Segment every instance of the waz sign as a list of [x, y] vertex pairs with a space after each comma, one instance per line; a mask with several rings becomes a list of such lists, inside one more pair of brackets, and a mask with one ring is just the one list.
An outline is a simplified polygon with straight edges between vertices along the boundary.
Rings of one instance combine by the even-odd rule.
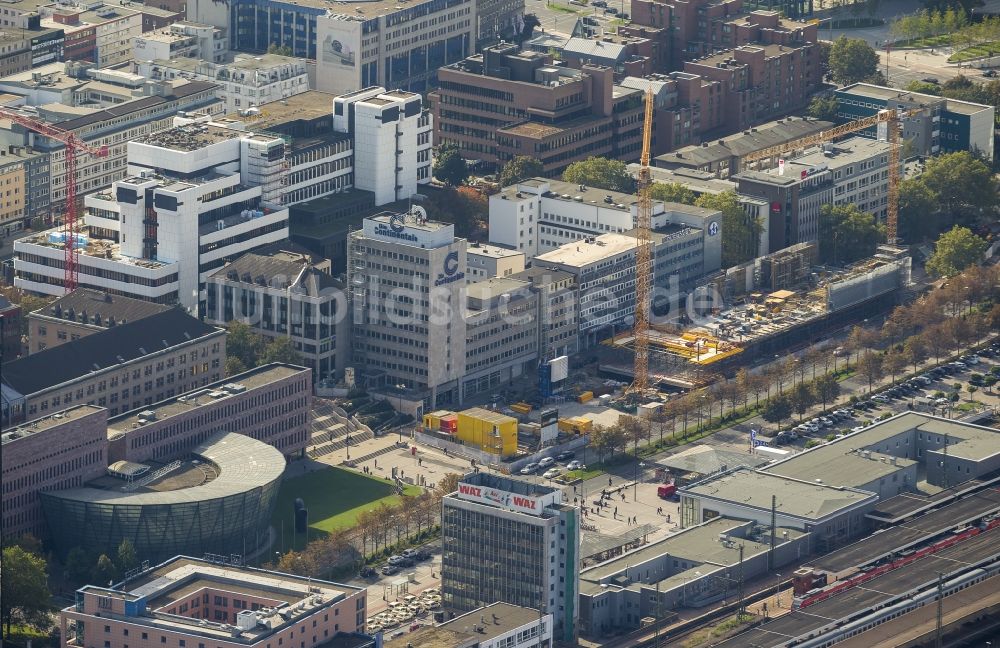
[[510, 492], [463, 483], [458, 483], [458, 495], [460, 499], [478, 502], [526, 513], [537, 515], [541, 513], [543, 506], [539, 498], [515, 494]]

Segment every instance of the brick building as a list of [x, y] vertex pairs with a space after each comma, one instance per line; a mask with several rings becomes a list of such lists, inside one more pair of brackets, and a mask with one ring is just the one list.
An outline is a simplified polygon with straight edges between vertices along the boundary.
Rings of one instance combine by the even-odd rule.
[[0, 439], [2, 443], [2, 535], [5, 540], [30, 533], [41, 539], [45, 530], [44, 518], [38, 495], [41, 490], [58, 490], [80, 486], [104, 473], [107, 467], [107, 409], [90, 405], [78, 405], [17, 427], [7, 428]]
[[573, 162], [595, 156], [629, 160], [638, 158], [641, 146], [642, 114], [642, 93], [637, 90], [614, 85], [612, 68], [596, 65], [584, 65], [578, 70], [550, 63], [544, 54], [520, 50], [512, 43], [487, 48], [480, 54], [439, 69], [439, 88], [429, 96], [434, 110], [435, 144], [453, 143], [458, 145], [466, 159], [480, 161], [487, 168], [495, 169], [519, 154], [535, 157], [543, 163], [546, 174], [557, 173]]

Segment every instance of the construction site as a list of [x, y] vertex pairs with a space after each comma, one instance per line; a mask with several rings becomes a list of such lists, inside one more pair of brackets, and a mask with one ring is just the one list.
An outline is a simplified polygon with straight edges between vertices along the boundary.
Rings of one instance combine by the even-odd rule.
[[[736, 367], [779, 352], [784, 353], [798, 345], [818, 342], [830, 332], [893, 307], [911, 282], [911, 258], [887, 247], [874, 257], [844, 269], [830, 269], [812, 265], [809, 261], [816, 256], [814, 244], [802, 244], [721, 273], [703, 292], [713, 300], [710, 307], [697, 313], [682, 312], [669, 324], [650, 324], [648, 332], [651, 380], [680, 387], [701, 385], [711, 381], [716, 375], [729, 373]], [[606, 346], [629, 351], [620, 360], [625, 362], [635, 346], [634, 331], [625, 331], [605, 341]]]

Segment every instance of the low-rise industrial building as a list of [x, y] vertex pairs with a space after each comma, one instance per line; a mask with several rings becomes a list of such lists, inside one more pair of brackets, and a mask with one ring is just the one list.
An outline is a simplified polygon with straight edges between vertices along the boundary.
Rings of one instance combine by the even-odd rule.
[[59, 298], [49, 305], [28, 314], [28, 336], [30, 343], [29, 354], [53, 348], [71, 341], [121, 325], [140, 320], [170, 310], [170, 306], [84, 288], [79, 288]]
[[87, 585], [76, 592], [77, 604], [60, 611], [61, 636], [66, 644], [74, 646], [106, 645], [110, 648], [124, 648], [128, 645], [161, 645], [165, 648], [194, 648], [200, 644], [222, 648], [266, 648], [267, 644], [314, 648], [332, 641], [339, 635], [364, 630], [366, 614], [366, 589], [317, 579], [247, 567], [240, 560], [223, 562], [177, 556], [114, 585]]
[[595, 638], [618, 632], [632, 630], [675, 614], [676, 610], [686, 607], [698, 608], [723, 599], [731, 600], [740, 590], [741, 582], [768, 574], [770, 570], [808, 555], [809, 533], [779, 524], [773, 543], [769, 526], [725, 517], [716, 517], [692, 526], [659, 541], [650, 543], [580, 572], [580, 633]]
[[204, 323], [177, 309], [170, 310], [84, 337], [64, 347], [44, 350], [5, 364], [2, 376], [3, 420], [5, 424], [31, 420], [79, 403], [107, 407], [112, 415], [153, 403], [220, 379], [224, 374], [226, 335], [224, 330]]

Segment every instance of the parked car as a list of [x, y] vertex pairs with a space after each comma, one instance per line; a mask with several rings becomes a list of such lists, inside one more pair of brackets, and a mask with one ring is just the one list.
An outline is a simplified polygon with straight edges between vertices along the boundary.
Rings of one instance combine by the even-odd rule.
[[565, 451], [556, 455], [556, 460], [561, 462], [569, 460], [575, 457], [575, 452], [571, 451]]
[[997, 76], [997, 71], [995, 70], [990, 69], [990, 70], [983, 71], [982, 76], [989, 78], [993, 78]]
[[368, 578], [376, 576], [377, 574], [376, 570], [370, 566], [366, 565], [367, 566], [362, 567], [359, 572], [359, 576], [363, 578]]
[[607, 4], [606, 0], [592, 0], [594, 1], [590, 4], [595, 7], [606, 8]]
[[567, 464], [566, 469], [570, 471], [579, 470], [584, 468], [584, 466], [581, 462], [577, 460], [573, 460]]
[[551, 466], [555, 463], [555, 458], [547, 456], [541, 459], [538, 463], [538, 468], [547, 468]]
[[381, 570], [380, 570], [383, 575], [394, 575], [399, 572], [399, 568], [390, 564], [383, 566]]
[[547, 470], [542, 476], [547, 479], [551, 479], [556, 477], [560, 475], [563, 469], [557, 467]]
[[609, 14], [616, 15], [618, 14], [618, 9], [613, 7], [606, 7], [605, 12]]
[[920, 80], [926, 83], [935, 84], [939, 84], [939, 80], [935, 77], [925, 77]]
[[520, 472], [523, 475], [528, 475], [533, 474], [537, 471], [539, 467], [539, 463], [532, 462], [523, 467]]

